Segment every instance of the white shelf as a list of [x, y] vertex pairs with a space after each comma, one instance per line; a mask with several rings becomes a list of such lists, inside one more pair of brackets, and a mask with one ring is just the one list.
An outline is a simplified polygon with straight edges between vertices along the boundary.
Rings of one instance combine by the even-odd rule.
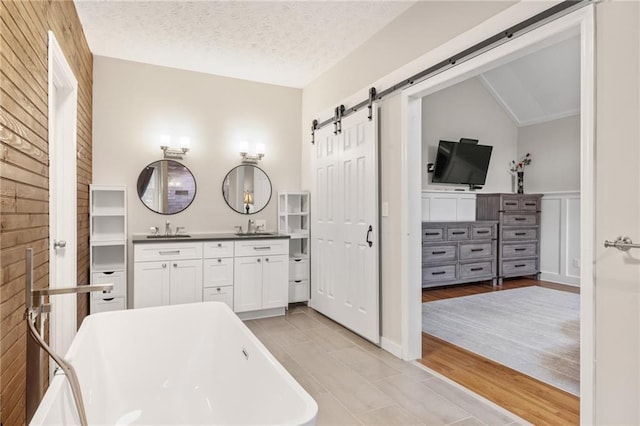
[[[112, 308], [126, 309], [126, 272], [127, 246], [126, 201], [126, 187], [120, 186], [90, 185], [90, 263], [92, 284], [94, 277], [101, 275], [93, 273], [120, 272], [122, 276], [120, 285], [123, 295], [118, 304], [113, 304]], [[104, 302], [98, 298], [91, 298], [90, 307], [90, 313], [100, 312], [105, 309], [99, 304]]]
[[[310, 243], [309, 239], [310, 219], [310, 194], [306, 191], [283, 191], [278, 193], [278, 233], [290, 235], [289, 246], [289, 259], [309, 259], [309, 253]], [[309, 301], [310, 288], [309, 279], [304, 279], [301, 283], [290, 283], [289, 302]], [[308, 268], [309, 263], [308, 260], [302, 268]], [[309, 276], [308, 272], [305, 276]]]

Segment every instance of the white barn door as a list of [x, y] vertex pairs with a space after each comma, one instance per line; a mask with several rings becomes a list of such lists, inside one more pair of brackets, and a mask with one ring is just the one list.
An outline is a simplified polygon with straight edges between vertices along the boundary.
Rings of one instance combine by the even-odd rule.
[[312, 210], [311, 247], [311, 307], [373, 342], [378, 343], [380, 338], [379, 321], [379, 311], [378, 168], [377, 120], [375, 113], [371, 121], [368, 117], [368, 109], [365, 108], [343, 119], [341, 133], [334, 135], [332, 125], [316, 130], [315, 145], [312, 149], [312, 180], [311, 203]]

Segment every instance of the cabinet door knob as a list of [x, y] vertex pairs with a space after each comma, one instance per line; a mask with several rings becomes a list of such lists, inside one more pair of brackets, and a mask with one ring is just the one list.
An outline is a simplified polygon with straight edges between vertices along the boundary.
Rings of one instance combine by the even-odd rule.
[[221, 288], [218, 287], [217, 290], [219, 293], [221, 290]]
[[166, 268], [167, 266], [167, 264], [162, 264], [162, 268]]
[[219, 262], [217, 263], [221, 263], [222, 261], [223, 260], [219, 258], [217, 261]]
[[261, 259], [257, 259], [257, 262], [260, 263], [261, 261]]
[[266, 258], [265, 261], [268, 262], [269, 260], [269, 258]]
[[218, 247], [222, 247], [222, 244], [220, 243], [217, 244]]
[[174, 268], [178, 266], [177, 263], [175, 263], [173, 264]]

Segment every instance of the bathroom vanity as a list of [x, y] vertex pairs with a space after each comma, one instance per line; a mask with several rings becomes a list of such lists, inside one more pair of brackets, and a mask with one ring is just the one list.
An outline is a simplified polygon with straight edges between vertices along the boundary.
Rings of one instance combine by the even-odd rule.
[[289, 236], [277, 234], [238, 235], [234, 234], [202, 234], [185, 237], [173, 236], [169, 238], [142, 236], [133, 236], [134, 252], [133, 306], [137, 308], [207, 301], [223, 301], [243, 319], [282, 315], [288, 303], [289, 257]]

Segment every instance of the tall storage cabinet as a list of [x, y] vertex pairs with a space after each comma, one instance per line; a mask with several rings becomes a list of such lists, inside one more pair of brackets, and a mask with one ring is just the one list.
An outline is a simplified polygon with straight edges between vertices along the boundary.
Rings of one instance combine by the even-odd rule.
[[308, 191], [283, 191], [278, 193], [278, 233], [290, 235], [289, 248], [289, 303], [308, 301], [310, 296], [310, 265], [309, 261], [310, 233], [310, 195]]
[[94, 313], [126, 309], [127, 288], [126, 265], [127, 253], [127, 224], [126, 187], [120, 186], [90, 185], [90, 280], [92, 284], [113, 283], [114, 287], [110, 293], [91, 292], [90, 313]]

